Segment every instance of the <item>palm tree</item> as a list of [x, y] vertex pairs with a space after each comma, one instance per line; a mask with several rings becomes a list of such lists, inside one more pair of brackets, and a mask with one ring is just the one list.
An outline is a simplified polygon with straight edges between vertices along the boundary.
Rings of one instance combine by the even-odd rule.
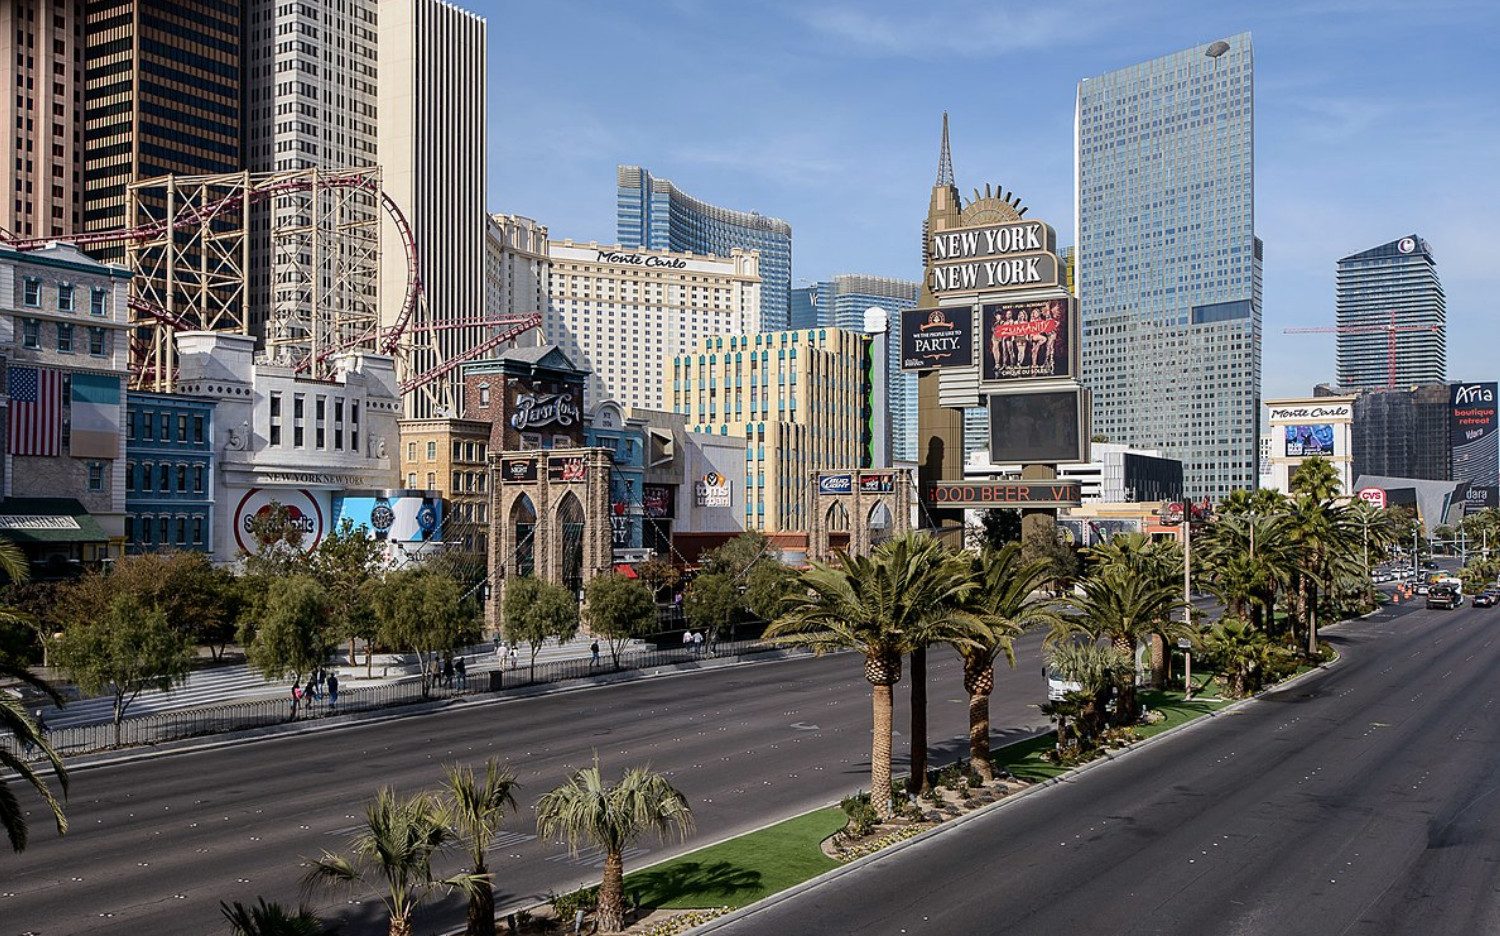
[[[1157, 633], [1169, 640], [1190, 634], [1191, 628], [1186, 622], [1173, 621], [1170, 614], [1184, 605], [1174, 585], [1116, 568], [1108, 568], [1089, 575], [1081, 583], [1082, 595], [1068, 596], [1064, 601], [1079, 614], [1060, 618], [1048, 640], [1057, 643], [1078, 633], [1095, 640], [1107, 637], [1124, 658], [1132, 658], [1138, 642]], [[1137, 715], [1134, 672], [1130, 678], [1122, 680], [1116, 716], [1122, 724], [1132, 723]]]
[[1102, 729], [1112, 689], [1123, 686], [1133, 679], [1134, 667], [1131, 656], [1121, 653], [1114, 645], [1102, 645], [1091, 639], [1068, 639], [1046, 647], [1045, 658], [1049, 669], [1065, 681], [1078, 684], [1081, 688], [1067, 693], [1060, 702], [1049, 702], [1042, 709], [1042, 713], [1058, 719], [1058, 748], [1067, 744], [1067, 718], [1073, 718], [1081, 741], [1088, 741]]
[[1288, 486], [1292, 494], [1297, 495], [1305, 494], [1311, 496], [1317, 501], [1326, 503], [1331, 502], [1341, 494], [1342, 484], [1338, 470], [1328, 460], [1321, 458], [1309, 458], [1301, 462], [1291, 473], [1288, 480]]
[[602, 778], [596, 754], [593, 766], [575, 771], [563, 785], [543, 795], [536, 806], [539, 835], [565, 838], [574, 857], [585, 844], [597, 846], [604, 852], [605, 860], [598, 899], [597, 922], [601, 932], [618, 932], [624, 927], [623, 871], [623, 849], [649, 830], [664, 838], [675, 830], [684, 840], [693, 829], [693, 817], [687, 800], [663, 775], [652, 772], [648, 766], [628, 769], [618, 783], [609, 785]]
[[853, 650], [864, 656], [865, 677], [872, 687], [871, 803], [883, 819], [891, 815], [891, 751], [892, 687], [900, 680], [902, 656], [923, 640], [941, 640], [958, 645], [973, 639], [960, 635], [977, 627], [975, 616], [959, 607], [977, 585], [970, 575], [967, 562], [933, 549], [929, 537], [912, 534], [884, 542], [869, 556], [849, 556], [840, 552], [837, 566], [815, 563], [799, 577], [799, 589], [787, 598], [783, 614], [767, 629], [767, 636], [785, 644], [807, 647], [818, 653]]
[[[15, 853], [23, 851], [27, 843], [29, 829], [25, 813], [15, 795], [8, 790], [5, 774], [13, 773], [36, 791], [51, 812], [58, 834], [66, 834], [68, 824], [63, 807], [29, 759], [28, 752], [36, 749], [51, 767], [65, 796], [68, 786], [68, 776], [60, 757], [48, 742], [44, 729], [28, 712], [22, 700], [9, 694], [0, 694], [0, 733], [10, 733], [14, 746], [0, 745], [0, 821]], [[0, 679], [18, 681], [42, 692], [58, 707], [65, 702], [58, 692], [45, 681], [34, 675], [23, 661], [0, 652]], [[25, 582], [29, 577], [29, 569], [24, 554], [11, 542], [0, 539], [0, 572], [16, 583]], [[31, 617], [15, 607], [0, 604], [0, 618], [9, 623], [29, 622]]]
[[514, 772], [501, 767], [493, 757], [486, 761], [484, 775], [480, 778], [470, 766], [446, 765], [444, 783], [439, 795], [439, 818], [461, 846], [468, 849], [473, 873], [480, 878], [469, 898], [466, 936], [494, 936], [494, 891], [486, 865], [486, 851], [500, 830], [507, 814], [517, 810], [513, 793], [517, 785]]
[[1012, 542], [979, 558], [976, 573], [982, 584], [971, 600], [983, 626], [972, 641], [960, 643], [958, 650], [964, 662], [963, 681], [969, 696], [970, 769], [985, 781], [995, 778], [990, 749], [990, 696], [994, 686], [994, 662], [1002, 652], [1014, 667], [1013, 639], [1025, 630], [1039, 624], [1054, 625], [1056, 616], [1039, 592], [1052, 575], [1048, 560], [1023, 561], [1021, 544]]
[[1241, 619], [1226, 615], [1203, 636], [1204, 651], [1219, 667], [1226, 682], [1226, 690], [1230, 696], [1238, 698], [1258, 688], [1264, 674], [1274, 663], [1278, 654], [1288, 652], [1279, 649], [1261, 632]]
[[432, 857], [453, 839], [438, 816], [433, 796], [421, 792], [405, 799], [386, 786], [366, 808], [365, 828], [352, 841], [352, 859], [324, 851], [304, 878], [304, 887], [339, 884], [383, 885], [381, 899], [389, 914], [388, 936], [411, 936], [411, 917], [417, 906], [438, 890], [457, 890], [471, 897], [477, 890], [481, 875], [463, 872], [444, 879], [433, 878]]
[[248, 907], [237, 901], [230, 905], [220, 902], [221, 912], [230, 925], [233, 936], [323, 936], [327, 931], [318, 917], [304, 906], [292, 912], [277, 903], [258, 898], [255, 906]]

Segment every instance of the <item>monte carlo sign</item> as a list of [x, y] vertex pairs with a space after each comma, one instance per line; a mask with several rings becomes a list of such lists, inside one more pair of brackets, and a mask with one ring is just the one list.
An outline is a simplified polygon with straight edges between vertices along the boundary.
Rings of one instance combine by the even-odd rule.
[[1055, 233], [1050, 226], [1038, 220], [1023, 221], [943, 231], [933, 234], [928, 244], [931, 263], [931, 288], [934, 294], [1058, 286], [1059, 263], [1055, 253]]

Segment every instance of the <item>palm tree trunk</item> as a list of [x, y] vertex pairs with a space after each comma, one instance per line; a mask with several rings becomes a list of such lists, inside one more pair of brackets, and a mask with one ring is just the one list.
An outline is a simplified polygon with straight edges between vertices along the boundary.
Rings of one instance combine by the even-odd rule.
[[607, 852], [603, 871], [603, 875], [599, 892], [596, 919], [599, 932], [619, 932], [624, 929], [623, 876], [623, 858], [620, 850], [612, 849]]
[[392, 915], [388, 928], [388, 936], [411, 936], [412, 932], [412, 926], [409, 916], [400, 916]]
[[891, 812], [891, 743], [893, 694], [891, 684], [873, 684], [872, 689], [872, 747], [871, 770], [871, 804], [882, 819], [889, 819]]
[[931, 785], [927, 769], [927, 716], [926, 647], [917, 647], [911, 651], [911, 693], [910, 760], [911, 780], [909, 786], [911, 791], [919, 795], [931, 792]]
[[990, 718], [989, 701], [994, 682], [993, 660], [986, 655], [971, 651], [963, 651], [964, 673], [963, 684], [969, 695], [969, 716], [970, 770], [985, 781], [994, 780], [994, 775], [989, 742]]
[[971, 694], [969, 701], [969, 726], [970, 768], [975, 775], [986, 782], [995, 779], [989, 743], [990, 723], [989, 692], [976, 692]]
[[1318, 651], [1317, 606], [1318, 595], [1315, 583], [1310, 588], [1310, 599], [1308, 605], [1308, 620], [1307, 625], [1308, 637], [1307, 652], [1310, 659], [1317, 657]]
[[[466, 936], [495, 936], [495, 914], [493, 886], [487, 878], [479, 882], [475, 893], [470, 897], [467, 914]], [[487, 869], [483, 863], [477, 863], [474, 869], [475, 875], [483, 875], [487, 873]]]

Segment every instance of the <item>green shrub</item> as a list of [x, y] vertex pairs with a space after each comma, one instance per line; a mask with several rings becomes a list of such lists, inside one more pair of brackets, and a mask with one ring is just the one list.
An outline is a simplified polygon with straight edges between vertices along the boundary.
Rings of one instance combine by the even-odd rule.
[[849, 834], [860, 837], [870, 834], [879, 822], [879, 815], [871, 803], [869, 793], [859, 793], [840, 801], [840, 808], [848, 818], [846, 830]]
[[564, 921], [571, 921], [579, 909], [592, 913], [597, 907], [599, 886], [594, 886], [551, 897], [549, 901], [558, 919]]

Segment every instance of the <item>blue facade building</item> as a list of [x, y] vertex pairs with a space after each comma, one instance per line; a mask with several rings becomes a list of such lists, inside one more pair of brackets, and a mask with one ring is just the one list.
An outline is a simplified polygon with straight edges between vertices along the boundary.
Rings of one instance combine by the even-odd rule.
[[734, 211], [703, 202], [677, 189], [669, 180], [653, 178], [649, 172], [639, 166], [619, 166], [617, 172], [617, 240], [622, 247], [728, 256], [733, 247], [758, 250], [761, 279], [761, 330], [779, 331], [787, 328], [790, 314], [792, 230], [787, 222], [753, 212]]
[[1158, 451], [1183, 463], [1187, 496], [1217, 499], [1238, 488], [1256, 488], [1261, 394], [1262, 243], [1255, 235], [1253, 54], [1250, 35], [1243, 33], [1079, 82], [1076, 101], [1075, 212], [1077, 223], [1076, 284], [1082, 324], [1082, 381], [1093, 392], [1092, 430], [1115, 442]]
[[211, 553], [213, 546], [213, 522], [215, 510], [214, 400], [177, 394], [130, 391], [127, 396], [127, 424], [125, 490], [125, 540], [128, 555], [167, 549]]
[[645, 492], [647, 434], [644, 424], [627, 419], [620, 405], [604, 401], [592, 414], [584, 430], [585, 446], [608, 449], [613, 459], [610, 476], [612, 547], [616, 550], [656, 547], [661, 554], [667, 553], [662, 543], [647, 543]]

